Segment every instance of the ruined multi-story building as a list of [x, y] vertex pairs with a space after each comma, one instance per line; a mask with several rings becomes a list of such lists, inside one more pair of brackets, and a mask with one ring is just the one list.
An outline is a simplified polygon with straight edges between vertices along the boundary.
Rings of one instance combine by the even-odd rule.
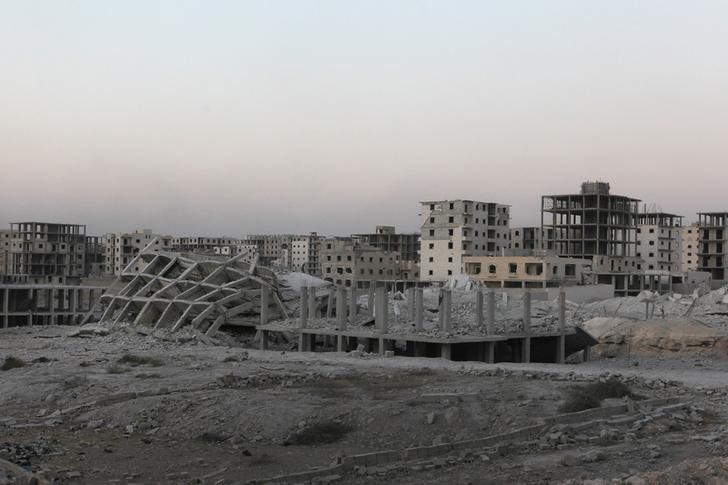
[[463, 258], [467, 256], [497, 255], [502, 249], [508, 248], [509, 234], [510, 207], [503, 204], [466, 200], [421, 201], [420, 262], [420, 281], [444, 281], [453, 275], [464, 274]]
[[724, 212], [706, 212], [698, 213], [700, 230], [700, 244], [698, 254], [698, 271], [709, 272], [713, 280], [725, 280], [727, 276], [726, 271], [728, 264], [728, 211]]
[[691, 225], [680, 228], [681, 245], [680, 246], [681, 251], [680, 256], [680, 270], [683, 272], [690, 272], [698, 270], [698, 254], [700, 247], [700, 227], [696, 224]]
[[275, 235], [249, 235], [240, 243], [244, 245], [255, 245], [258, 249], [259, 261], [260, 265], [269, 266], [273, 265], [289, 269], [292, 265], [292, 248], [293, 242], [298, 236], [290, 234], [277, 234]]
[[237, 248], [240, 244], [241, 240], [236, 238], [224, 237], [211, 237], [197, 236], [195, 237], [176, 237], [172, 238], [172, 243], [171, 247], [172, 251], [183, 253], [197, 253], [216, 254], [230, 256], [237, 254]]
[[[126, 267], [140, 251], [152, 243], [152, 250], [172, 250], [172, 245], [173, 237], [154, 234], [151, 229], [141, 229], [130, 233], [110, 233], [105, 235], [105, 246], [106, 250], [105, 263], [105, 273], [119, 276]], [[130, 271], [138, 271], [140, 268], [131, 268]]]
[[636, 256], [644, 259], [643, 268], [646, 272], [661, 272], [665, 274], [681, 272], [680, 264], [681, 248], [681, 236], [682, 216], [661, 212], [641, 212], [638, 214], [637, 241]]
[[290, 255], [291, 263], [291, 269], [313, 275], [320, 276], [320, 245], [323, 238], [314, 231], [308, 235], [302, 236], [298, 236], [292, 239]]
[[66, 278], [79, 278], [84, 276], [85, 266], [86, 225], [39, 222], [19, 222], [11, 224], [10, 245], [8, 274], [18, 277], [25, 277], [25, 281], [39, 283], [47, 282], [60, 283], [64, 282]]
[[102, 236], [86, 236], [85, 241], [85, 265], [84, 276], [101, 276], [105, 274], [106, 262], [106, 238]]
[[385, 226], [381, 225], [377, 226], [374, 233], [354, 234], [350, 237], [360, 242], [388, 252], [396, 252], [400, 254], [400, 259], [404, 261], [419, 261], [420, 241], [420, 233], [397, 233], [395, 226]]
[[10, 229], [4, 229], [0, 231], [0, 275], [7, 275], [9, 272], [10, 263], [11, 235], [12, 233]]
[[372, 246], [363, 244], [349, 238], [328, 238], [321, 241], [320, 257], [321, 263], [321, 277], [338, 285], [343, 285], [348, 287], [365, 288], [373, 281], [392, 281], [401, 279], [399, 254], [395, 252], [386, 252]]

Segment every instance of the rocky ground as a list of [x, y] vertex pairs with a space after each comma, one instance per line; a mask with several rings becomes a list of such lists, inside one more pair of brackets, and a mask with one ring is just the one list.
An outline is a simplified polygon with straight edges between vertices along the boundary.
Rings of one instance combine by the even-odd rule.
[[[473, 440], [538, 424], [538, 432], [522, 439], [485, 447], [473, 447], [422, 459], [361, 466], [312, 478], [317, 483], [613, 483], [668, 483], [676, 477], [698, 477], [694, 483], [725, 483], [728, 479], [726, 460], [728, 453], [728, 368], [724, 362], [695, 358], [610, 359], [576, 365], [458, 363], [434, 359], [363, 357], [332, 353], [265, 352], [241, 348], [228, 338], [218, 342], [192, 335], [145, 335], [128, 328], [115, 331], [79, 332], [67, 327], [15, 328], [0, 333], [0, 365], [11, 355], [21, 360], [0, 373], [0, 458], [21, 466], [52, 482], [66, 483], [242, 483], [333, 466], [356, 454]], [[613, 377], [629, 384], [637, 410], [600, 419], [580, 418], [573, 422], [548, 425], [543, 421], [557, 415], [571, 386]], [[672, 404], [638, 407], [646, 399], [676, 397]], [[625, 404], [621, 399], [607, 399], [600, 404], [605, 409]], [[0, 466], [0, 484], [10, 482]]]

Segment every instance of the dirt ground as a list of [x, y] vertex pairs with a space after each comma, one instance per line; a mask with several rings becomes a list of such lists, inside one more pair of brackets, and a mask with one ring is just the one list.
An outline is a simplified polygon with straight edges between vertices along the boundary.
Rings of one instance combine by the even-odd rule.
[[240, 483], [329, 466], [345, 456], [480, 438], [540, 423], [542, 418], [557, 415], [568, 387], [618, 373], [642, 399], [678, 396], [690, 405], [684, 409], [646, 415], [638, 422], [599, 424], [584, 430], [552, 428], [541, 436], [508, 446], [462, 452], [415, 463], [359, 468], [345, 474], [315, 480], [319, 483], [586, 483], [599, 479], [633, 483], [653, 483], [648, 475], [689, 460], [680, 473], [704, 473], [728, 479], [719, 461], [691, 468], [689, 463], [728, 456], [728, 370], [723, 362], [700, 359], [610, 359], [575, 365], [458, 363], [435, 359], [361, 357], [332, 353], [264, 352], [231, 345], [214, 345], [187, 338], [160, 338], [125, 329], [101, 335], [68, 336], [75, 330], [67, 327], [13, 328], [0, 334], [0, 363], [12, 354], [26, 365], [0, 372], [0, 457], [60, 483]]

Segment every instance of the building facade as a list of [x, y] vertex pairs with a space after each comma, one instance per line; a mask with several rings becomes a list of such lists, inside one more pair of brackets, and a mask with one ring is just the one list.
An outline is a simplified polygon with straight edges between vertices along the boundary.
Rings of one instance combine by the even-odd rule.
[[328, 238], [321, 241], [320, 257], [321, 261], [321, 277], [326, 280], [338, 285], [343, 285], [348, 287], [367, 288], [372, 281], [392, 281], [401, 279], [399, 254], [395, 252], [386, 252], [372, 246], [362, 244], [349, 238]]
[[240, 245], [240, 239], [225, 237], [204, 237], [199, 236], [195, 237], [176, 237], [172, 239], [171, 249], [176, 252], [185, 253], [195, 253], [214, 254], [230, 256], [235, 255], [237, 250], [237, 246]]
[[473, 281], [477, 281], [488, 287], [505, 288], [536, 288], [557, 287], [563, 285], [570, 285], [583, 284], [591, 271], [591, 261], [580, 258], [563, 258], [553, 255], [539, 254], [538, 252], [532, 255], [474, 256], [464, 257], [465, 272]]
[[644, 260], [643, 267], [646, 272], [660, 272], [664, 274], [681, 272], [680, 264], [681, 254], [681, 235], [682, 217], [677, 215], [659, 212], [640, 212], [638, 216], [637, 243], [636, 256]]
[[691, 225], [680, 228], [680, 233], [681, 243], [680, 247], [681, 251], [680, 256], [680, 270], [684, 273], [698, 271], [698, 254], [700, 247], [700, 227], [696, 224]]
[[291, 269], [297, 271], [317, 276], [320, 276], [320, 246], [322, 238], [315, 231], [306, 236], [298, 236], [291, 240]]
[[8, 274], [28, 277], [30, 281], [39, 283], [46, 282], [63, 282], [67, 278], [79, 278], [84, 276], [85, 262], [86, 226], [74, 224], [64, 224], [41, 222], [20, 222], [11, 224], [10, 247], [10, 262]]
[[0, 230], [0, 275], [5, 275], [9, 274], [10, 264], [11, 260], [10, 255], [12, 233], [10, 229]]
[[542, 229], [541, 227], [516, 227], [510, 229], [510, 243], [509, 248], [515, 250], [526, 250], [524, 251], [541, 250], [546, 249], [544, 246], [545, 242], [551, 240], [553, 237], [553, 228]]
[[[171, 251], [172, 247], [173, 237], [154, 234], [151, 229], [141, 229], [130, 233], [110, 233], [105, 235], [105, 273], [111, 275], [120, 275], [139, 252], [146, 247], [151, 244], [154, 251]], [[138, 271], [142, 268], [129, 268], [130, 271]]]
[[496, 255], [501, 251], [508, 248], [510, 231], [509, 225], [510, 217], [510, 207], [503, 204], [466, 200], [421, 201], [420, 264], [420, 281], [445, 281], [452, 275], [464, 274], [463, 258], [469, 256], [477, 256]]
[[702, 213], [698, 213], [700, 230], [700, 245], [698, 253], [698, 271], [709, 272], [713, 280], [725, 280], [728, 275], [726, 273], [726, 266], [728, 266], [728, 212], [706, 212]]
[[396, 252], [400, 254], [400, 259], [404, 261], [419, 261], [420, 241], [420, 237], [419, 233], [397, 233], [394, 226], [376, 226], [375, 232], [367, 234], [355, 234], [350, 237], [364, 244], [372, 246], [387, 252]]

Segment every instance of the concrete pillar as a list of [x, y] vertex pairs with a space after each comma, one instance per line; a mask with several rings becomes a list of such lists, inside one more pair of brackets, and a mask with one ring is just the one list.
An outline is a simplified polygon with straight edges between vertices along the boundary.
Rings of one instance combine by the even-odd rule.
[[446, 332], [450, 332], [451, 328], [451, 317], [452, 295], [452, 291], [448, 289], [444, 292], [443, 303], [443, 325], [442, 330]]
[[448, 360], [451, 360], [451, 350], [452, 352], [451, 344], [441, 344], [441, 358]]
[[260, 291], [260, 305], [261, 303], [260, 312], [260, 324], [264, 325], [268, 323], [269, 302], [270, 294], [268, 287], [262, 287]]
[[28, 326], [32, 326], [33, 324], [33, 314], [37, 307], [36, 300], [36, 296], [33, 289], [29, 289], [29, 298], [31, 301], [31, 307], [28, 312], [28, 315], [27, 320]]
[[300, 313], [299, 328], [307, 328], [308, 306], [308, 289], [306, 286], [302, 286], [300, 292]]
[[415, 287], [411, 287], [407, 289], [407, 321], [412, 323], [415, 319]]
[[308, 320], [319, 318], [320, 316], [318, 312], [315, 287], [310, 287], [308, 291]]
[[559, 293], [558, 300], [559, 322], [559, 328], [561, 332], [565, 332], [566, 328], [566, 293], [562, 288]]
[[525, 334], [529, 335], [531, 332], [531, 294], [529, 290], [525, 290], [523, 297], [523, 330]]
[[346, 290], [343, 286], [337, 287], [336, 302], [336, 312], [337, 326], [339, 330], [345, 330], [346, 326]]
[[375, 292], [376, 282], [370, 281], [368, 292], [368, 298], [367, 302], [368, 310], [368, 314], [369, 318], [374, 317], [374, 310]]
[[416, 288], [415, 293], [415, 327], [416, 331], [423, 331], [423, 319], [424, 315], [423, 300], [423, 288]]
[[357, 288], [353, 286], [349, 289], [349, 321], [353, 326], [356, 322], [357, 312]]
[[344, 336], [342, 335], [338, 335], [337, 338], [337, 352], [341, 352], [345, 351], [344, 344]]
[[495, 330], [495, 313], [496, 305], [495, 296], [495, 292], [491, 290], [488, 293], [488, 303], [487, 307], [488, 315], [486, 322], [486, 334], [490, 335], [494, 334]]
[[645, 305], [646, 311], [645, 316], [645, 320], [649, 320], [649, 311], [650, 303], [649, 301], [645, 301]]
[[261, 341], [260, 342], [260, 346], [261, 350], [268, 350], [269, 335], [269, 331], [267, 330], [262, 330], [260, 333], [260, 337]]
[[531, 337], [526, 337], [522, 339], [522, 362], [525, 363], [530, 363], [531, 347]]
[[424, 342], [414, 342], [414, 357], [425, 357], [426, 355], [426, 343]]
[[441, 288], [439, 291], [438, 300], [438, 329], [443, 330], [444, 324], [444, 310], [445, 302], [444, 304], [445, 299], [444, 295], [445, 289]]
[[583, 350], [583, 360], [584, 362], [588, 362], [590, 359], [591, 348], [587, 346]]
[[477, 326], [481, 328], [484, 324], [483, 305], [484, 303], [482, 290], [478, 289], [476, 293], [476, 318]]
[[10, 288], [6, 287], [3, 291], [3, 300], [2, 313], [4, 314], [3, 319], [3, 329], [8, 328], [9, 324], [9, 296]]
[[485, 361], [488, 363], [494, 363], [495, 361], [495, 342], [486, 342], [485, 345], [486, 345], [485, 352]]
[[73, 324], [77, 324], [78, 313], [80, 313], [81, 289], [72, 290], [72, 300], [71, 304], [72, 320]]
[[335, 291], [335, 290], [332, 286], [329, 290], [328, 297], [328, 302], [327, 309], [326, 318], [332, 318], [334, 305]]
[[52, 325], [56, 323], [56, 317], [55, 313], [56, 309], [57, 291], [56, 289], [50, 289], [49, 292], [49, 299], [50, 317], [49, 324]]
[[380, 286], [376, 288], [376, 326], [380, 333], [385, 334], [388, 330], [388, 324], [387, 320], [388, 314], [387, 292], [385, 286]]

